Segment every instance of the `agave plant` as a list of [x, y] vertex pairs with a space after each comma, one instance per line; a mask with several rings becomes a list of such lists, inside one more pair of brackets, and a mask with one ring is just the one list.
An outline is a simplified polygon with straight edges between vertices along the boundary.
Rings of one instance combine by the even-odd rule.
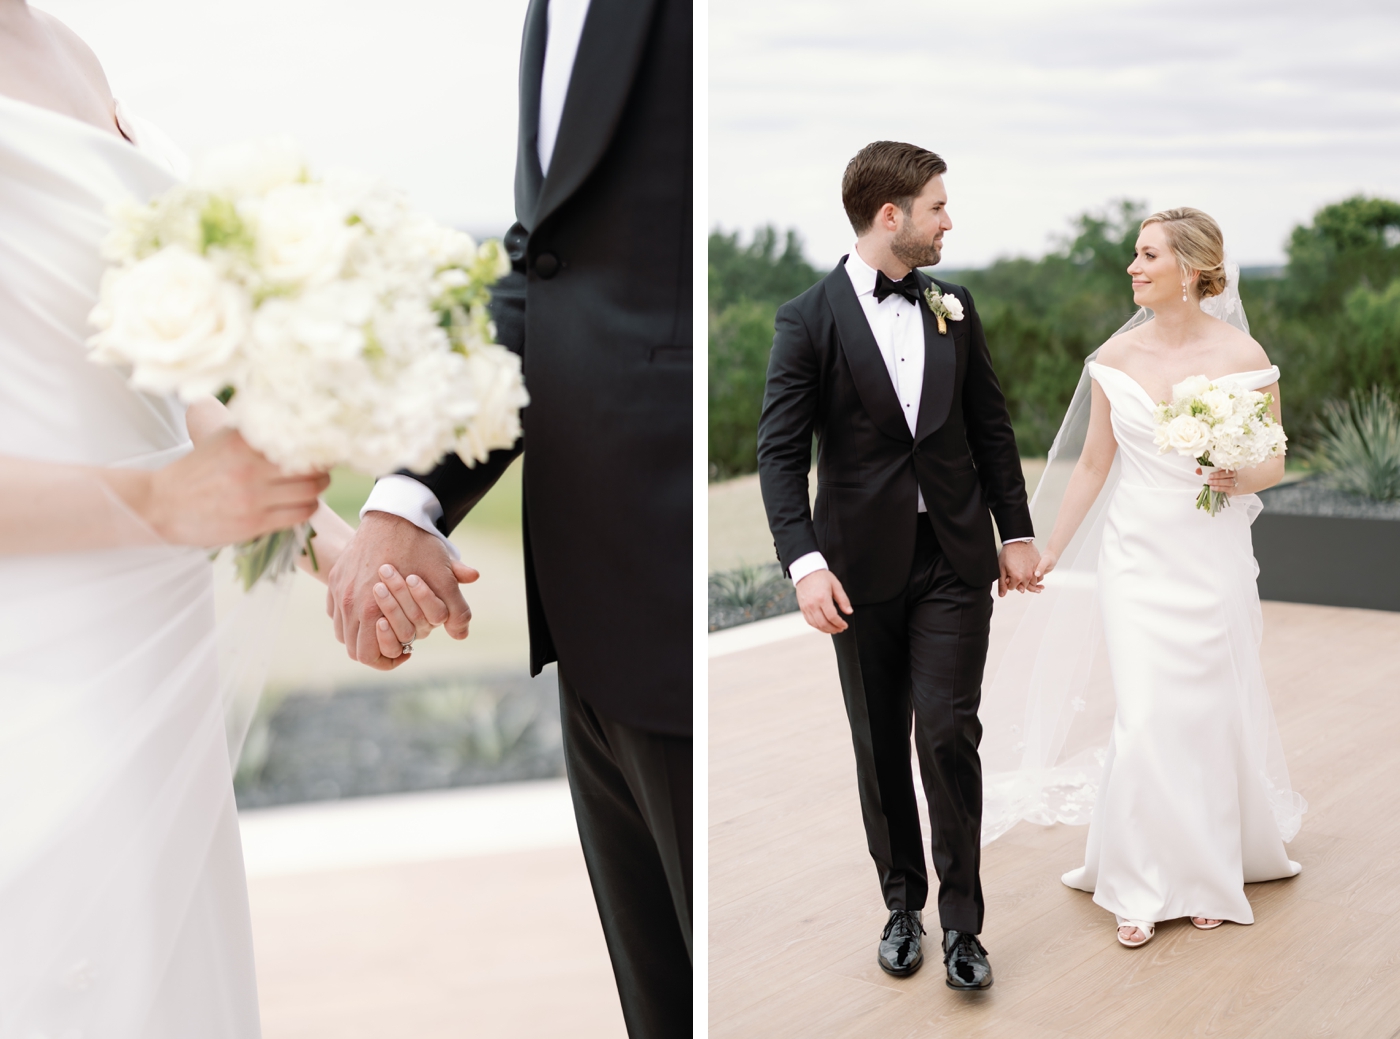
[[790, 586], [778, 569], [771, 565], [754, 566], [742, 565], [735, 569], [710, 575], [708, 591], [711, 610], [717, 607], [748, 612], [758, 611], [783, 596]]
[[1368, 394], [1354, 389], [1348, 399], [1327, 401], [1317, 424], [1317, 444], [1310, 459], [1336, 489], [1382, 502], [1400, 500], [1400, 401], [1387, 389], [1374, 385]]

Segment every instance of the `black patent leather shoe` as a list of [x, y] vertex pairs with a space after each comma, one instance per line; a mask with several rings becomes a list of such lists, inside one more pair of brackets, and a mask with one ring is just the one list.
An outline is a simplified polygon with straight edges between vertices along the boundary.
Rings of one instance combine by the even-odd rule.
[[888, 974], [901, 977], [911, 975], [919, 969], [924, 961], [920, 936], [926, 933], [921, 923], [921, 912], [916, 910], [893, 910], [883, 931], [878, 951], [879, 966]]
[[975, 990], [989, 988], [993, 982], [992, 972], [985, 949], [974, 934], [948, 929], [944, 932], [943, 947], [948, 987], [960, 990]]

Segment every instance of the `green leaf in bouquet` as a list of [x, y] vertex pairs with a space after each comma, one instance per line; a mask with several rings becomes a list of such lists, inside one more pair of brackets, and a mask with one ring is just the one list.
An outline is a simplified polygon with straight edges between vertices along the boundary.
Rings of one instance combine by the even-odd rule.
[[311, 542], [315, 535], [307, 523], [299, 527], [271, 532], [233, 547], [233, 560], [236, 571], [245, 591], [250, 591], [254, 584], [265, 576], [275, 579], [295, 569], [297, 559], [302, 555], [309, 555], [314, 568], [319, 569]]
[[215, 195], [208, 198], [200, 213], [200, 226], [203, 251], [207, 253], [211, 248], [221, 248], [250, 253], [253, 247], [253, 237], [234, 204], [228, 199]]

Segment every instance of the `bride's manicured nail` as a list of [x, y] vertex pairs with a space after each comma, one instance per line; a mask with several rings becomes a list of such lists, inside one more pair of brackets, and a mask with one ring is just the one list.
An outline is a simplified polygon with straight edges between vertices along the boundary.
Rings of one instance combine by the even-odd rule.
[[374, 591], [376, 595], [382, 598], [388, 598], [388, 591], [386, 585], [379, 583], [374, 586]]
[[411, 586], [416, 587], [422, 583], [420, 579], [415, 575], [410, 575], [407, 579], [407, 583]]
[[394, 572], [392, 566], [388, 564], [384, 564], [379, 569], [381, 576], [387, 578], [391, 576]]
[[380, 631], [387, 631], [389, 627], [387, 620], [382, 618], [377, 622], [377, 626]]

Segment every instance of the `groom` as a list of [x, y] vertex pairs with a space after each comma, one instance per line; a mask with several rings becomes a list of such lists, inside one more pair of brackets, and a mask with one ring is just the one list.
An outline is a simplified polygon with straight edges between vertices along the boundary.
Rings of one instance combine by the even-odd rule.
[[[352, 543], [329, 576], [338, 629], [352, 657], [375, 668], [394, 667], [377, 649], [375, 587], [381, 563], [423, 578], [450, 608], [447, 632], [465, 638], [469, 613], [448, 563], [455, 550], [445, 538], [523, 450], [524, 542], [532, 674], [557, 659], [566, 769], [583, 850], [631, 1039], [671, 1039], [691, 1032], [692, 753], [691, 548], [692, 13], [690, 0], [530, 0], [523, 33], [515, 194], [517, 222], [504, 237], [514, 268], [492, 293], [499, 340], [521, 354], [529, 395], [522, 442], [469, 469], [452, 455], [425, 476], [393, 475], [376, 484]], [[525, 965], [549, 934], [511, 934], [501, 954]]]
[[[910, 761], [911, 727], [929, 809], [947, 985], [958, 990], [990, 987], [992, 970], [979, 940], [985, 910], [979, 875], [982, 794], [977, 713], [992, 609], [991, 588], [1034, 590], [1035, 548], [1024, 480], [1008, 412], [969, 291], [918, 271], [939, 261], [943, 234], [951, 228], [939, 156], [913, 145], [878, 141], [860, 150], [844, 172], [841, 197], [857, 238], [854, 248], [823, 281], [779, 309], [759, 427], [758, 454], [762, 492], [780, 563], [795, 583], [800, 610], [811, 625], [832, 635], [854, 745], [863, 822], [889, 914], [878, 948], [878, 964], [892, 976], [912, 975], [922, 964], [922, 913], [929, 887]], [[809, 510], [808, 479], [814, 433], [818, 444], [816, 511]], [[992, 518], [1005, 545], [998, 556]]]

